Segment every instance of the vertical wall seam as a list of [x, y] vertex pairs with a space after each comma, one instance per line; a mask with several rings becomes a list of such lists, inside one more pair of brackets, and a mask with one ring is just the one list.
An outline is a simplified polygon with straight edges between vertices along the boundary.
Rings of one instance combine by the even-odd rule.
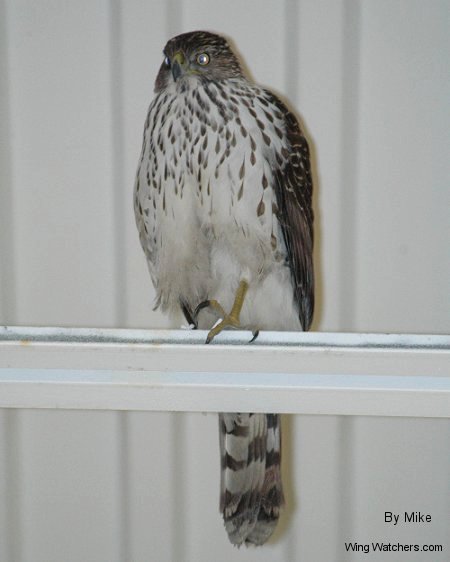
[[[357, 229], [359, 162], [358, 137], [360, 113], [360, 77], [361, 21], [359, 0], [343, 0], [342, 9], [342, 66], [341, 71], [342, 83], [341, 144], [341, 176], [340, 180], [341, 192], [340, 221], [340, 272], [338, 316], [340, 328], [350, 331], [355, 329], [357, 318], [357, 306], [355, 301], [357, 282], [356, 254], [358, 233]], [[339, 548], [342, 537], [351, 537], [354, 529], [355, 498], [353, 492], [355, 477], [355, 418], [340, 417], [338, 428], [339, 444], [338, 454], [336, 502], [344, 512], [337, 522], [335, 542]]]
[[[14, 225], [13, 168], [11, 113], [11, 103], [9, 29], [10, 21], [5, 3], [0, 2], [0, 170], [0, 302], [1, 324], [14, 325], [17, 321], [16, 271]], [[6, 562], [12, 562], [22, 559], [24, 538], [24, 531], [22, 515], [22, 487], [21, 454], [20, 413], [16, 410], [6, 410], [2, 415], [5, 450], [4, 466], [5, 472], [5, 495], [2, 508], [6, 512], [5, 527], [0, 532], [5, 542]]]
[[[171, 469], [172, 485], [170, 502], [171, 508], [171, 524], [170, 528], [171, 554], [171, 559], [175, 562], [181, 562], [184, 560], [191, 560], [191, 553], [188, 549], [187, 534], [187, 530], [189, 527], [186, 523], [189, 517], [188, 508], [188, 503], [186, 499], [188, 484], [186, 480], [185, 468], [187, 456], [186, 452], [187, 442], [187, 413], [171, 413], [170, 417], [166, 421], [171, 424], [170, 430], [171, 440], [170, 454], [169, 450], [163, 453], [171, 455]], [[190, 439], [195, 438], [191, 434]]]
[[[125, 327], [127, 314], [127, 286], [125, 261], [126, 253], [126, 211], [123, 203], [124, 195], [128, 190], [125, 184], [124, 135], [124, 93], [122, 9], [121, 0], [111, 0], [108, 7], [110, 80], [111, 135], [112, 183], [113, 213], [112, 252], [114, 256], [114, 292], [115, 322], [116, 327]], [[117, 440], [115, 468], [117, 472], [117, 508], [119, 512], [116, 519], [119, 526], [117, 539], [118, 543], [117, 560], [130, 560], [130, 491], [129, 487], [130, 471], [129, 428], [129, 418], [127, 412], [116, 412], [116, 423], [113, 437]], [[128, 204], [132, 204], [131, 190]]]
[[358, 197], [358, 179], [359, 165], [358, 136], [360, 112], [360, 9], [359, 0], [344, 0], [342, 17], [343, 33], [342, 56], [342, 111], [341, 134], [341, 177], [340, 182], [341, 190], [340, 227], [340, 258], [341, 270], [339, 323], [341, 328], [350, 331], [355, 330], [356, 320], [356, 278], [357, 270], [356, 265]]
[[23, 488], [21, 484], [22, 480], [21, 459], [23, 452], [21, 445], [22, 441], [21, 436], [21, 412], [17, 410], [4, 411], [4, 425], [3, 429], [4, 433], [6, 458], [4, 459], [6, 472], [5, 477], [6, 484], [5, 491], [5, 497], [3, 501], [3, 507], [6, 511], [6, 529], [1, 530], [6, 542], [6, 553], [7, 557], [6, 562], [13, 562], [23, 559], [23, 546], [25, 539], [22, 515], [22, 494]]
[[114, 427], [117, 440], [117, 464], [119, 493], [118, 504], [119, 513], [118, 518], [120, 527], [119, 532], [119, 551], [117, 559], [126, 561], [131, 560], [132, 545], [130, 543], [130, 537], [132, 537], [130, 518], [130, 504], [131, 500], [130, 491], [130, 449], [129, 428], [130, 416], [129, 412], [115, 412], [116, 424]]
[[12, 160], [12, 152], [11, 143], [12, 139], [11, 124], [11, 105], [10, 101], [11, 91], [10, 85], [8, 31], [8, 14], [4, 3], [0, 3], [0, 120], [1, 124], [0, 131], [0, 182], [1, 186], [0, 193], [0, 309], [2, 316], [0, 320], [2, 324], [13, 324], [17, 321], [16, 314], [15, 259], [14, 230], [14, 214]]
[[115, 323], [116, 327], [124, 327], [126, 322], [127, 314], [125, 258], [126, 254], [125, 211], [123, 203], [124, 192], [130, 191], [129, 203], [131, 208], [132, 202], [131, 186], [125, 186], [124, 159], [124, 96], [123, 85], [124, 81], [123, 62], [123, 48], [122, 11], [121, 0], [111, 0], [109, 8], [109, 39], [111, 114], [111, 133], [113, 200], [113, 231], [114, 273], [115, 285], [114, 289]]

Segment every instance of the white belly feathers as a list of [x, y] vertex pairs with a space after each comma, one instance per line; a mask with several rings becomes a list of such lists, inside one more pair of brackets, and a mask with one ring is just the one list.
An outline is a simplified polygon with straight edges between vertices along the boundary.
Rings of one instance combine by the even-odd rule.
[[[280, 226], [276, 214], [276, 199], [273, 187], [272, 164], [285, 158], [281, 143], [284, 133], [281, 115], [275, 107], [266, 112], [268, 105], [264, 90], [236, 79], [230, 94], [218, 84], [203, 85], [195, 78], [190, 85], [180, 89], [178, 83], [157, 96], [151, 104], [144, 134], [144, 142], [135, 190], [135, 207], [137, 224], [157, 294], [157, 303], [165, 310], [177, 310], [182, 300], [193, 309], [206, 298], [216, 298], [226, 310], [231, 307], [239, 281], [244, 278], [249, 282], [249, 289], [241, 316], [242, 325], [255, 326], [261, 329], [301, 329], [294, 300], [290, 271], [285, 261], [286, 251]], [[233, 94], [233, 88], [245, 102], [240, 104]], [[202, 314], [199, 327], [211, 328], [202, 324]], [[210, 321], [205, 313], [204, 322]]]

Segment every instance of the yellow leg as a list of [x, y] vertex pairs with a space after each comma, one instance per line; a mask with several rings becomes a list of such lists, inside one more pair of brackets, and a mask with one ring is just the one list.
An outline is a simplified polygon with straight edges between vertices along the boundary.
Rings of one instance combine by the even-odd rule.
[[208, 305], [215, 309], [224, 317], [221, 321], [209, 331], [206, 341], [207, 344], [211, 342], [215, 336], [219, 334], [223, 329], [228, 327], [237, 329], [240, 328], [240, 315], [248, 288], [248, 282], [244, 280], [241, 280], [237, 289], [234, 302], [230, 313], [226, 314], [221, 305], [216, 300], [208, 301]]

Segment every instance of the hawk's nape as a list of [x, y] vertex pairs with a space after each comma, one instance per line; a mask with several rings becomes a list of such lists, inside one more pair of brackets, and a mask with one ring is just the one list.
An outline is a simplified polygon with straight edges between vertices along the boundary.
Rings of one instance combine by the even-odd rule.
[[[155, 82], [155, 96], [149, 107], [135, 186], [134, 201], [137, 226], [156, 293], [156, 306], [169, 313], [183, 312], [190, 324], [209, 330], [208, 342], [226, 327], [274, 330], [308, 330], [311, 323], [314, 305], [312, 184], [308, 145], [296, 118], [274, 94], [249, 80], [244, 74], [237, 58], [223, 37], [208, 32], [198, 31], [177, 36], [169, 41], [164, 50], [164, 59]], [[280, 416], [276, 414], [224, 413], [219, 415], [222, 471], [220, 504], [229, 538], [233, 544], [263, 544], [275, 528], [283, 501], [280, 470], [281, 438]], [[211, 329], [221, 319], [219, 326]]]

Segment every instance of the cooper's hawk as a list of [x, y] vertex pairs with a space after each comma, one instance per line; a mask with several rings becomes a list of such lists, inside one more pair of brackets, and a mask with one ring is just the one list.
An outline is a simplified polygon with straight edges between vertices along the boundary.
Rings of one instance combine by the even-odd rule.
[[[295, 117], [273, 93], [255, 84], [245, 76], [237, 59], [224, 38], [211, 33], [198, 31], [177, 36], [169, 41], [164, 50], [164, 59], [156, 80], [155, 95], [147, 115], [134, 195], [137, 226], [157, 295], [156, 306], [170, 313], [182, 310], [189, 322], [202, 329], [209, 329], [208, 342], [225, 327], [274, 330], [307, 330], [311, 323], [314, 301], [312, 250], [313, 238], [312, 185], [308, 144]], [[280, 416], [276, 414], [222, 413], [219, 417], [222, 470], [220, 504], [230, 541], [234, 544], [263, 544], [275, 529], [283, 499], [280, 471]]]

